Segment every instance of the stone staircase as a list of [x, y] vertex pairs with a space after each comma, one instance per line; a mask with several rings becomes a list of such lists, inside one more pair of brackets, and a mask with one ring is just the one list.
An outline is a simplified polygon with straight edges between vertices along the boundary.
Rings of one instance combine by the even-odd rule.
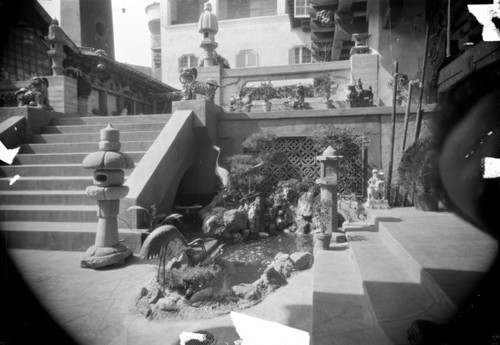
[[[22, 145], [20, 152], [11, 166], [6, 165], [0, 166], [0, 228], [6, 235], [8, 247], [65, 250], [86, 250], [88, 240], [82, 241], [75, 240], [71, 235], [77, 233], [86, 238], [92, 238], [95, 231], [97, 206], [93, 200], [87, 197], [85, 191], [86, 187], [92, 185], [92, 172], [82, 168], [82, 162], [85, 156], [91, 152], [97, 151], [100, 138], [100, 130], [109, 124], [120, 130], [121, 151], [129, 154], [136, 164], [140, 161], [170, 118], [170, 115], [143, 115], [139, 116], [104, 117], [67, 117], [53, 120], [51, 124], [42, 128], [41, 134], [32, 135], [26, 144]], [[12, 178], [17, 175], [21, 177], [14, 182]], [[132, 172], [127, 170], [126, 177]]]

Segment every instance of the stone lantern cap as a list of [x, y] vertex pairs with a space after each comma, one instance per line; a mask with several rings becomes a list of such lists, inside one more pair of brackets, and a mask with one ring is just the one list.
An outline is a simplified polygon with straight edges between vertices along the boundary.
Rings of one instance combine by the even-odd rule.
[[320, 161], [334, 160], [339, 159], [344, 157], [342, 156], [337, 154], [337, 151], [330, 146], [329, 146], [323, 151], [322, 155], [317, 157], [317, 160]]
[[99, 144], [100, 150], [87, 155], [83, 161], [83, 167], [86, 169], [107, 169], [111, 170], [118, 169], [130, 169], [134, 167], [134, 163], [130, 157], [127, 154], [119, 152], [120, 147], [119, 136], [119, 131], [109, 125], [100, 132], [101, 141]]
[[199, 32], [202, 33], [207, 32], [211, 32], [215, 35], [218, 31], [218, 21], [217, 16], [213, 13], [212, 12], [212, 7], [211, 3], [207, 1], [204, 5], [204, 10], [200, 16], [199, 21]]
[[49, 27], [48, 34], [45, 38], [49, 41], [58, 42], [62, 42], [64, 38], [64, 34], [62, 29], [59, 25], [58, 19], [53, 18], [51, 24]]

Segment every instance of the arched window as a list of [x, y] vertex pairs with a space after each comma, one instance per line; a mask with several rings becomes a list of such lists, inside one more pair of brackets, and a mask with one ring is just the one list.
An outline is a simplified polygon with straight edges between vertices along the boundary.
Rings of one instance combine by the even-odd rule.
[[304, 46], [298, 46], [300, 47], [295, 47], [289, 50], [289, 64], [300, 64], [311, 63], [312, 61], [311, 50], [308, 48]]
[[252, 50], [240, 50], [236, 56], [236, 68], [243, 67], [257, 67], [258, 65], [258, 56], [256, 52]]
[[310, 17], [310, 1], [308, 0], [294, 0], [294, 17], [297, 18], [306, 18]]
[[195, 55], [191, 54], [184, 54], [186, 55], [182, 55], [178, 60], [178, 64], [179, 70], [186, 67], [198, 67], [198, 59]]

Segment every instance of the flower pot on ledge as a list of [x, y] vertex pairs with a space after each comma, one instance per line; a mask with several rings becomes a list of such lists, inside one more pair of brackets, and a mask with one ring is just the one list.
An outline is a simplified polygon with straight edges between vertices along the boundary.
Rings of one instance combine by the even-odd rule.
[[267, 112], [271, 111], [272, 106], [272, 102], [268, 101], [266, 101], [263, 105], [264, 111]]
[[332, 233], [324, 233], [324, 232], [320, 230], [316, 230], [314, 234], [314, 247], [313, 251], [329, 250], [332, 237]]

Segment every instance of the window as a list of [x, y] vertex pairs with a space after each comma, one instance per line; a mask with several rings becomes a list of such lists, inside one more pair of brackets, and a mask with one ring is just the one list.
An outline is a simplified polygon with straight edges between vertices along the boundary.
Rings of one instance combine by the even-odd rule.
[[258, 63], [258, 57], [256, 52], [252, 50], [241, 50], [236, 56], [236, 68], [243, 67], [257, 67]]
[[294, 0], [294, 17], [299, 18], [306, 18], [310, 17], [309, 11], [310, 7], [309, 0]]
[[191, 54], [185, 54], [187, 55], [183, 55], [179, 58], [178, 63], [179, 70], [186, 67], [198, 67], [198, 59], [195, 55]]
[[312, 61], [311, 50], [308, 48], [304, 46], [300, 47], [296, 47], [292, 48], [289, 52], [289, 64], [300, 64], [311, 63]]

